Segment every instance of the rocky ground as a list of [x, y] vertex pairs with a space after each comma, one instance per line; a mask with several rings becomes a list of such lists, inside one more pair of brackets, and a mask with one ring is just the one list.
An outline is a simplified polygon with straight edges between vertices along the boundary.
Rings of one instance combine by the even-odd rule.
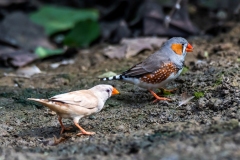
[[[8, 69], [1, 69], [0, 88], [0, 114], [1, 118], [0, 135], [0, 159], [119, 159], [158, 159], [167, 160], [190, 159], [240, 159], [240, 129], [239, 125], [240, 115], [240, 86], [239, 68], [240, 60], [239, 43], [240, 25], [236, 25], [232, 30], [216, 37], [192, 37], [187, 39], [194, 47], [194, 52], [187, 55], [186, 68], [183, 73], [174, 83], [170, 84], [169, 88], [178, 88], [174, 94], [165, 94], [165, 96], [171, 98], [171, 102], [161, 101], [157, 103], [152, 103], [153, 99], [149, 92], [129, 84], [118, 82], [108, 82], [115, 85], [121, 93], [109, 99], [104, 108], [100, 113], [81, 119], [79, 123], [87, 130], [96, 132], [95, 136], [75, 136], [78, 131], [70, 120], [64, 120], [65, 124], [74, 128], [60, 136], [60, 127], [55, 114], [39, 104], [27, 101], [28, 97], [46, 98], [61, 93], [79, 89], [89, 88], [101, 82], [96, 77], [108, 71], [120, 73], [148, 56], [152, 52], [146, 51], [132, 58], [121, 60], [111, 60], [103, 56], [103, 46], [95, 46], [88, 50], [82, 50], [73, 57], [76, 63], [53, 69], [49, 65], [57, 60], [51, 59], [34, 63], [44, 72], [30, 78], [25, 78], [10, 76], [4, 76], [4, 73], [15, 73]], [[55, 144], [54, 136], [62, 140], [59, 144]], [[193, 96], [195, 97], [186, 104], [186, 99]]]

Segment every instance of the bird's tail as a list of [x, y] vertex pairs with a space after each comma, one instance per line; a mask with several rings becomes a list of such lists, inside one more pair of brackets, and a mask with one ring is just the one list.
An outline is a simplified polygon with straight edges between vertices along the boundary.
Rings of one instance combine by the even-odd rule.
[[59, 105], [56, 105], [54, 101], [51, 101], [47, 99], [41, 99], [31, 98], [27, 98], [27, 100], [29, 100], [33, 101], [38, 102], [43, 105], [56, 112], [59, 110]]
[[47, 100], [44, 99], [41, 99], [31, 98], [27, 98], [27, 100], [29, 100], [37, 102], [43, 103]]
[[103, 81], [116, 80], [123, 80], [128, 77], [125, 76], [123, 75], [117, 75], [115, 76], [103, 78], [99, 79]]

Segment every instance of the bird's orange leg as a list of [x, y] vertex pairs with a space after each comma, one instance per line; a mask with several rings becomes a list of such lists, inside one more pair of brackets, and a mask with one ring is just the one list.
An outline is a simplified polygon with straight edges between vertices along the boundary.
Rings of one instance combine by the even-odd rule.
[[152, 102], [155, 102], [159, 100], [163, 100], [170, 101], [171, 99], [163, 97], [159, 97], [156, 93], [151, 90], [149, 90], [152, 95], [157, 99]]
[[89, 132], [84, 130], [78, 123], [78, 121], [74, 121], [74, 124], [80, 129], [81, 133], [78, 133], [77, 136], [84, 135], [93, 135], [96, 133], [94, 132]]
[[61, 126], [61, 130], [60, 134], [61, 134], [65, 131], [63, 130], [70, 130], [72, 128], [70, 127], [65, 127], [62, 122], [62, 117], [58, 116], [58, 120]]

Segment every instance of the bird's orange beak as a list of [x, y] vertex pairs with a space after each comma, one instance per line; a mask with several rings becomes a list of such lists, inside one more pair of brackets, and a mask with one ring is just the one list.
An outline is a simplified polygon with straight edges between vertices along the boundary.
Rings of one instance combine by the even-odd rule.
[[187, 47], [186, 48], [186, 52], [193, 52], [193, 47], [188, 43]]
[[119, 91], [115, 88], [113, 86], [112, 95], [120, 94], [119, 93]]

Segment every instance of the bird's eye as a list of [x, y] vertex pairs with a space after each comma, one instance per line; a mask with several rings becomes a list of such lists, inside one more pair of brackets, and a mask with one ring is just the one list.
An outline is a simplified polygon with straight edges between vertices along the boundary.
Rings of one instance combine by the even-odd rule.
[[109, 94], [110, 90], [109, 89], [106, 90]]

